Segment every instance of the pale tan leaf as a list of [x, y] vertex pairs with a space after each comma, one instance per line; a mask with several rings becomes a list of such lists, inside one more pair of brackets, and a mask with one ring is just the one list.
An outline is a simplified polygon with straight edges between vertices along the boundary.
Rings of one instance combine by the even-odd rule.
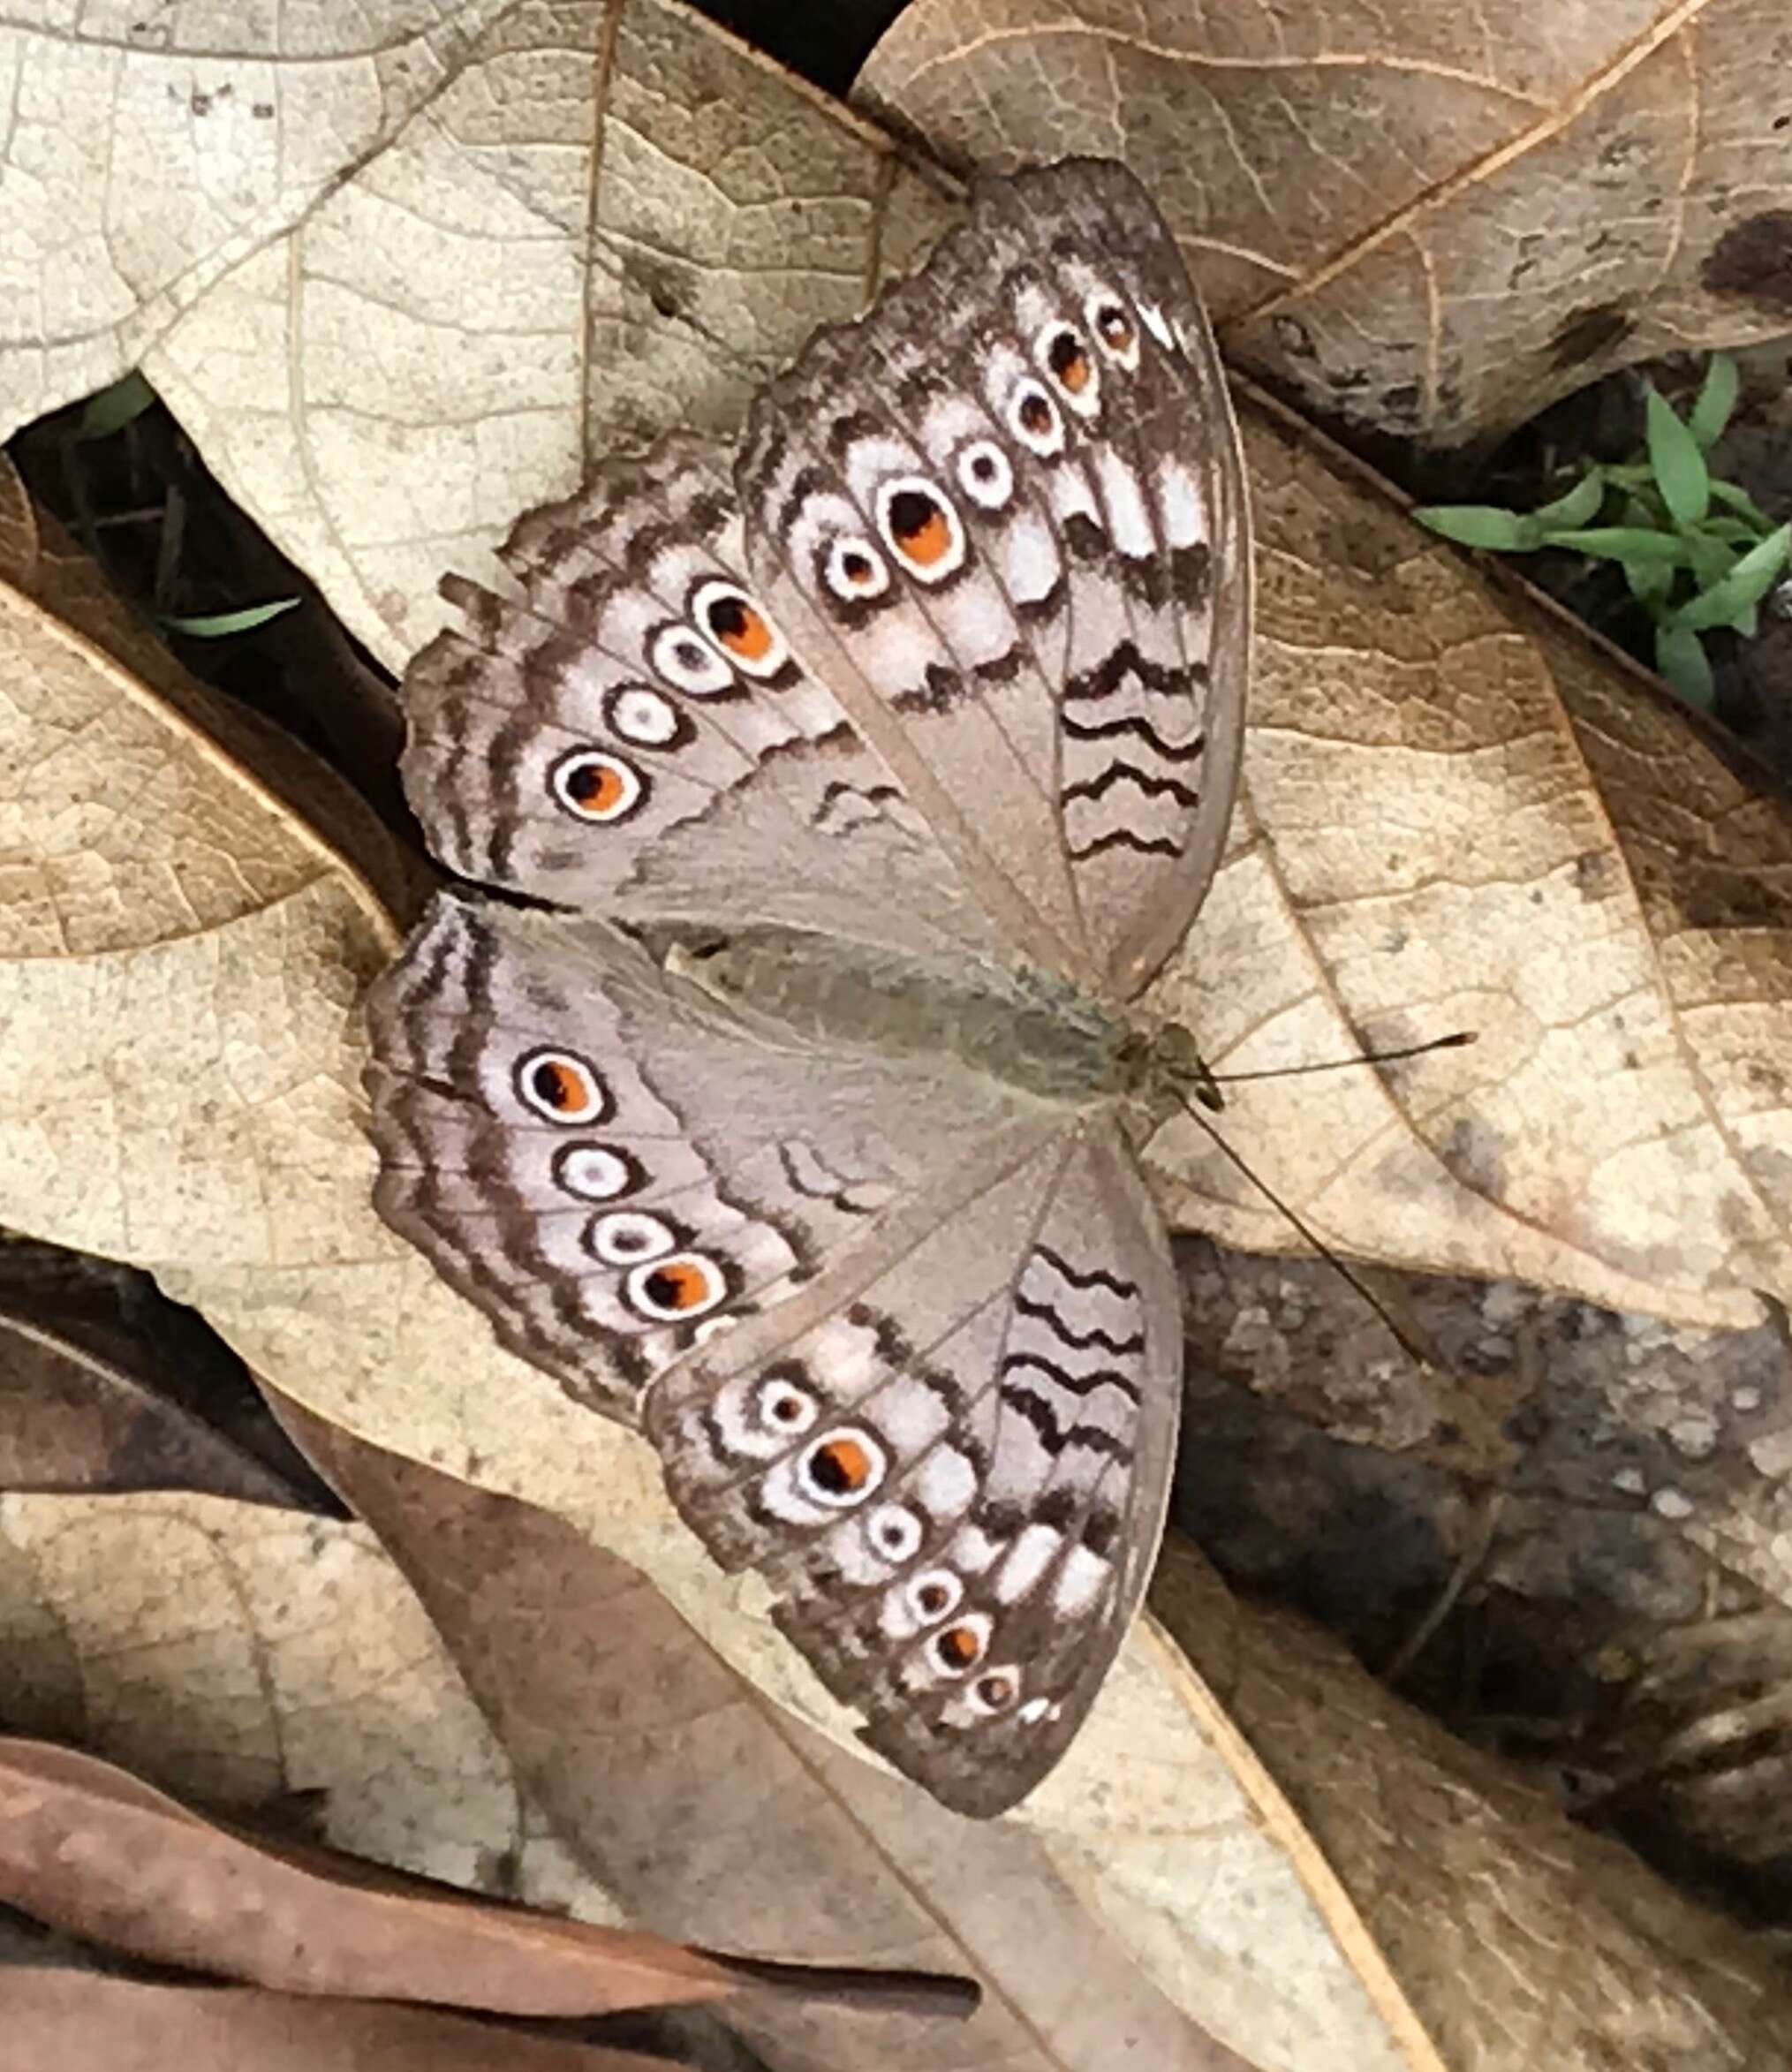
[[[121, 50], [110, 33], [13, 30], [19, 88], [42, 117], [0, 133], [0, 179], [31, 199], [21, 235], [31, 292], [9, 297], [0, 260], [0, 305], [31, 313], [0, 347], [0, 434], [140, 362], [235, 498], [325, 591], [340, 616], [384, 660], [398, 666], [440, 620], [434, 585], [445, 566], [495, 576], [491, 548], [520, 508], [572, 485], [597, 453], [647, 438], [665, 421], [722, 425], [817, 321], [851, 316], [887, 272], [904, 269], [944, 220], [943, 193], [903, 165], [880, 134], [670, 0], [584, 0], [553, 11], [477, 0], [420, 34], [403, 10], [325, 13], [306, 46], [233, 57], [180, 50]], [[42, 185], [34, 177], [47, 155], [65, 170]]]
[[44, 1967], [12, 1967], [0, 1981], [6, 2016], [0, 2027], [0, 2072], [45, 2072], [45, 2068], [102, 2066], [115, 2072], [489, 2072], [500, 2061], [507, 2072], [667, 2072], [664, 2057], [505, 2030], [430, 2009], [318, 1999], [300, 2000], [253, 1988], [155, 1985]]
[[[1265, 404], [1244, 413], [1258, 534], [1259, 601], [1245, 784], [1228, 860], [1192, 933], [1153, 990], [1149, 1004], [1194, 1030], [1216, 1068], [1239, 1072], [1341, 1057], [1468, 1028], [1476, 1044], [1386, 1069], [1233, 1086], [1221, 1127], [1259, 1175], [1342, 1251], [1387, 1262], [1569, 1288], [1602, 1303], [1714, 1324], [1755, 1321], [1758, 1289], [1792, 1289], [1792, 813], [1729, 764], [1722, 736], [1698, 729], [1644, 677], [1514, 583], [1491, 589], [1448, 547], [1417, 530], [1375, 479]], [[1291, 1226], [1186, 1117], [1162, 1129], [1146, 1156], [1175, 1218], [1248, 1250], [1289, 1249]]]
[[1781, 121], [1792, 25], [1780, 0], [1622, 0], [1567, 11], [1549, 0], [1467, 13], [1425, 4], [1203, 9], [1169, 0], [920, 0], [903, 11], [861, 72], [854, 98], [954, 164], [1003, 166], [1077, 150], [1124, 158], [1154, 189], [1214, 307], [1227, 354], [1326, 420], [1440, 448], [1491, 437], [1609, 367], [1674, 350], [1773, 337], [1792, 326], [1792, 128]]

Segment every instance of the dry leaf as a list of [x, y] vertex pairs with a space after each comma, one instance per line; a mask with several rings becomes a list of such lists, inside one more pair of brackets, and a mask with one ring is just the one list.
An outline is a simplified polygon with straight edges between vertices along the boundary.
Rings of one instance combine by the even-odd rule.
[[1629, 0], [1568, 13], [1547, 0], [1471, 17], [1425, 4], [1212, 11], [1157, 0], [920, 0], [904, 10], [862, 69], [854, 98], [954, 164], [1002, 166], [1077, 150], [1124, 158], [1156, 192], [1216, 314], [1226, 354], [1325, 420], [1436, 448], [1489, 440], [1602, 371], [1670, 351], [1771, 338], [1792, 327], [1792, 125], [1783, 121], [1792, 23], [1780, 0]]
[[6, 2015], [0, 2028], [0, 2072], [45, 2072], [45, 2068], [102, 2066], [113, 2072], [480, 2072], [501, 2063], [506, 2072], [667, 2072], [665, 2058], [502, 2030], [433, 2010], [320, 1999], [299, 2000], [253, 1988], [154, 1985], [42, 1967], [11, 1967], [0, 1980]]
[[965, 2014], [975, 1999], [942, 1976], [851, 1974], [721, 1958], [640, 1932], [589, 1925], [526, 1909], [482, 1905], [455, 1891], [381, 1879], [366, 1862], [314, 1849], [277, 1848], [209, 1822], [117, 1766], [51, 1743], [0, 1737], [0, 1898], [46, 1924], [144, 1960], [252, 1982], [282, 1992], [446, 2005], [529, 2017], [571, 2017], [646, 2007], [694, 2006], [734, 1997], [745, 1988], [803, 2000], [813, 1994], [873, 2004], [895, 1998], [922, 2012]]
[[263, 1502], [307, 1508], [314, 1500], [190, 1407], [131, 1371], [125, 1359], [109, 1358], [62, 1327], [51, 1313], [35, 1313], [11, 1291], [0, 1297], [0, 1488], [54, 1490], [186, 1487]]
[[590, 458], [675, 422], [722, 425], [818, 321], [855, 314], [871, 287], [911, 262], [947, 218], [943, 192], [899, 162], [880, 133], [669, 0], [587, 0], [550, 11], [480, 1], [442, 9], [422, 35], [404, 11], [325, 11], [305, 49], [219, 50], [209, 26], [188, 51], [164, 28], [154, 52], [66, 28], [15, 31], [13, 102], [47, 113], [0, 132], [0, 179], [27, 200], [13, 259], [27, 279], [10, 305], [30, 314], [0, 347], [0, 435], [140, 363], [236, 500], [324, 590], [341, 619], [395, 668], [441, 623], [435, 580], [447, 566], [495, 577], [495, 545], [519, 509], [574, 485]]
[[[1151, 2064], [1242, 2072], [1244, 2061], [1197, 2029], [1128, 1959], [1035, 1839], [1002, 1825], [967, 1824], [899, 1781], [873, 1773], [762, 1698], [725, 1667], [639, 1572], [548, 1513], [402, 1459], [282, 1401], [282, 1419], [405, 1571], [530, 1789], [580, 1859], [598, 1870], [636, 1920], [727, 1945], [751, 1922], [756, 1947], [769, 1954], [876, 1948], [888, 1960], [973, 1971], [983, 1987], [983, 2004], [951, 2061], [1045, 2072], [1105, 2072], [1118, 2047]], [[1369, 2066], [1384, 2059], [1346, 1995], [1328, 2008], [1311, 1980], [1285, 1977], [1277, 1949], [1309, 1950], [1313, 1925], [1270, 1856], [1237, 1829], [1237, 1797], [1219, 1778], [1210, 1807], [1221, 1834], [1198, 1877], [1205, 2010], [1218, 2013], [1236, 2046], [1275, 2024], [1309, 2046], [1332, 2021]], [[731, 2017], [782, 2068], [882, 2066], [901, 2036], [863, 2021], [783, 2010], [760, 2022], [749, 2007]], [[1196, 1827], [1200, 1810], [1184, 1802], [1179, 1818]]]

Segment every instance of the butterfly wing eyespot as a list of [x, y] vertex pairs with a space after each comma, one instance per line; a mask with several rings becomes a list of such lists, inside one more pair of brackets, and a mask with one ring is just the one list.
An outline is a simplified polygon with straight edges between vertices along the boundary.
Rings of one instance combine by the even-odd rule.
[[987, 1649], [993, 1623], [987, 1614], [972, 1613], [934, 1633], [926, 1645], [926, 1655], [937, 1672], [947, 1677], [963, 1677], [979, 1665]]
[[675, 1322], [692, 1321], [720, 1305], [728, 1294], [727, 1280], [719, 1264], [704, 1254], [684, 1251], [634, 1267], [624, 1282], [624, 1297], [635, 1312], [656, 1321]]
[[1068, 405], [1085, 419], [1095, 417], [1100, 406], [1100, 377], [1096, 363], [1085, 342], [1071, 325], [1059, 322], [1045, 327], [1035, 343], [1035, 354], [1040, 367]]
[[996, 1716], [1014, 1706], [1019, 1696], [1022, 1680], [1018, 1668], [1009, 1664], [988, 1671], [978, 1677], [970, 1692], [972, 1708], [986, 1716]]
[[756, 1395], [755, 1407], [760, 1423], [768, 1432], [794, 1438], [806, 1432], [814, 1423], [820, 1410], [813, 1395], [775, 1370], [762, 1378]]
[[1064, 422], [1057, 406], [1043, 385], [1030, 376], [1017, 382], [1006, 405], [1007, 423], [1016, 437], [1039, 458], [1053, 458], [1064, 452], [1066, 439]]
[[581, 749], [562, 757], [552, 766], [548, 779], [550, 793], [562, 810], [585, 823], [611, 825], [631, 815], [646, 799], [649, 787], [644, 775], [624, 759], [595, 750]]
[[917, 1625], [933, 1624], [952, 1614], [964, 1598], [964, 1580], [950, 1569], [938, 1568], [922, 1572], [909, 1580], [904, 1591], [904, 1600]]
[[642, 684], [619, 684], [605, 692], [602, 702], [605, 722], [614, 735], [631, 745], [664, 750], [685, 745], [695, 733], [688, 716], [660, 692]]
[[596, 1201], [614, 1199], [636, 1191], [646, 1178], [638, 1162], [627, 1153], [607, 1145], [588, 1142], [564, 1145], [556, 1149], [551, 1168], [556, 1183], [565, 1192], [581, 1199]]
[[957, 456], [956, 470], [960, 485], [972, 501], [985, 510], [1001, 510], [1011, 501], [1014, 489], [1013, 468], [1005, 452], [992, 440], [978, 440], [966, 446]]
[[715, 647], [691, 627], [680, 621], [661, 627], [647, 645], [648, 662], [657, 675], [677, 689], [692, 697], [716, 697], [736, 689], [737, 681], [732, 666]]
[[823, 556], [822, 578], [829, 591], [837, 598], [848, 603], [868, 602], [888, 594], [891, 586], [890, 571], [885, 557], [869, 540], [857, 535], [840, 535], [829, 540]]
[[806, 1496], [830, 1508], [849, 1509], [859, 1504], [880, 1485], [888, 1469], [888, 1458], [882, 1447], [861, 1427], [840, 1427], [829, 1431], [810, 1444], [797, 1463], [797, 1477]]
[[585, 1124], [601, 1120], [610, 1108], [608, 1091], [600, 1075], [587, 1062], [567, 1051], [541, 1047], [527, 1052], [515, 1065], [513, 1078], [518, 1097], [533, 1112], [556, 1124]]
[[871, 1546], [887, 1562], [898, 1562], [907, 1560], [919, 1551], [923, 1539], [923, 1526], [916, 1513], [903, 1504], [884, 1504], [868, 1516], [864, 1526]]
[[592, 1253], [605, 1264], [615, 1266], [633, 1266], [674, 1250], [677, 1241], [675, 1232], [659, 1218], [644, 1213], [623, 1211], [594, 1218], [587, 1241]]
[[776, 677], [790, 660], [787, 642], [761, 606], [737, 584], [711, 579], [699, 586], [692, 601], [691, 618], [715, 647], [725, 652], [733, 665], [755, 679], [765, 680]]
[[949, 500], [926, 478], [902, 474], [880, 484], [876, 498], [878, 520], [884, 540], [903, 566], [921, 582], [931, 585], [943, 581], [963, 566], [967, 551], [964, 527]]
[[1138, 329], [1129, 311], [1118, 296], [1100, 290], [1090, 297], [1085, 306], [1085, 321], [1107, 356], [1127, 371], [1136, 370], [1139, 363], [1139, 342]]

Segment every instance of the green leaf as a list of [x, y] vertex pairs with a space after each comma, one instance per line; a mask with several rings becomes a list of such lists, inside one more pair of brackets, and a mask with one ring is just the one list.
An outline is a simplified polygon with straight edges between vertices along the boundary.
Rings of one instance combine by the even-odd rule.
[[1753, 609], [1772, 587], [1787, 564], [1792, 543], [1792, 526], [1783, 526], [1734, 563], [1721, 579], [1705, 588], [1675, 612], [1669, 624], [1675, 628], [1694, 631], [1735, 624], [1741, 616]]
[[1744, 518], [1708, 516], [1700, 529], [1708, 535], [1742, 548], [1752, 546], [1762, 535], [1758, 528]]
[[1702, 526], [1687, 530], [1686, 540], [1691, 570], [1697, 589], [1705, 591], [1721, 582], [1729, 573], [1737, 558], [1735, 549], [1721, 539], [1713, 537]]
[[1686, 542], [1676, 535], [1640, 527], [1606, 527], [1554, 531], [1545, 533], [1543, 544], [1571, 549], [1597, 557], [1625, 561], [1653, 561], [1667, 565], [1689, 565], [1690, 558]]
[[1717, 352], [1711, 358], [1701, 389], [1690, 415], [1689, 428], [1701, 450], [1709, 450], [1723, 432], [1737, 398], [1739, 382], [1735, 362], [1729, 355]]
[[1729, 622], [1734, 631], [1745, 639], [1753, 639], [1758, 631], [1759, 609], [1757, 604], [1749, 604]]
[[1708, 709], [1713, 699], [1714, 685], [1710, 665], [1697, 633], [1689, 629], [1664, 626], [1656, 629], [1655, 653], [1658, 671], [1684, 700], [1702, 709]]
[[1650, 609], [1665, 603], [1674, 586], [1676, 572], [1673, 564], [1665, 562], [1630, 560], [1622, 565], [1631, 596]]
[[256, 629], [299, 605], [300, 601], [297, 596], [234, 611], [186, 617], [163, 617], [160, 623], [168, 630], [200, 639], [220, 638]]
[[1493, 551], [1530, 551], [1538, 545], [1538, 528], [1530, 518], [1500, 507], [1467, 505], [1417, 508], [1412, 516], [1425, 527], [1459, 544]]
[[1577, 528], [1587, 526], [1598, 514], [1605, 500], [1607, 487], [1604, 470], [1596, 465], [1589, 468], [1584, 477], [1562, 496], [1528, 513], [1528, 521], [1540, 531], [1560, 527]]
[[1710, 500], [1710, 481], [1703, 454], [1691, 432], [1652, 385], [1646, 393], [1646, 446], [1652, 471], [1668, 512], [1681, 526], [1695, 525], [1705, 517]]
[[156, 403], [156, 394], [140, 371], [133, 369], [87, 400], [74, 435], [79, 441], [99, 440], [115, 435]]
[[1713, 498], [1734, 510], [1755, 526], [1758, 536], [1764, 536], [1773, 529], [1773, 522], [1741, 487], [1713, 478], [1709, 484]]

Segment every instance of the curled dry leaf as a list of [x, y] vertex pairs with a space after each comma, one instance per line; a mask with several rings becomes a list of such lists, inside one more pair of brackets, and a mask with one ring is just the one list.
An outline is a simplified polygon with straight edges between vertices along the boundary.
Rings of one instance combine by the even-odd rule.
[[367, 1863], [314, 1849], [281, 1848], [216, 1826], [114, 1765], [47, 1742], [0, 1738], [0, 1898], [46, 1924], [144, 1960], [253, 1982], [279, 1991], [454, 2006], [534, 2017], [567, 2017], [646, 2007], [699, 2005], [731, 1997], [749, 1984], [760, 1993], [904, 1998], [919, 2009], [964, 2014], [975, 1996], [946, 1977], [847, 1975], [715, 1957], [653, 1935], [475, 1902], [461, 1894], [383, 1879]]
[[1771, 338], [1792, 325], [1792, 126], [1783, 122], [1792, 24], [1778, 0], [1629, 0], [1569, 14], [1545, 0], [1471, 18], [1416, 0], [1392, 7], [1285, 5], [1241, 13], [1150, 0], [920, 0], [903, 11], [861, 71], [854, 98], [952, 163], [1002, 166], [1077, 150], [1123, 157], [1153, 188], [1210, 299], [1227, 354], [1326, 420], [1438, 448], [1491, 439], [1601, 371], [1671, 351]]
[[668, 2072], [664, 2057], [506, 2030], [430, 2009], [292, 1997], [252, 1988], [155, 1985], [42, 1967], [15, 1967], [4, 1977], [6, 2021], [0, 2031], [0, 2072], [42, 2072], [45, 2067], [105, 2066], [110, 2072], [488, 2072], [499, 2061], [507, 2072]]
[[435, 582], [448, 565], [495, 578], [495, 544], [520, 509], [573, 486], [591, 458], [676, 423], [723, 425], [817, 322], [854, 315], [879, 280], [906, 267], [947, 219], [945, 193], [900, 163], [881, 134], [669, 0], [583, 0], [553, 10], [463, 0], [431, 11], [427, 33], [400, 7], [328, 12], [299, 51], [246, 26], [236, 51], [163, 29], [154, 50], [68, 28], [14, 31], [14, 103], [46, 112], [0, 132], [0, 180], [31, 200], [20, 230], [32, 315], [0, 344], [0, 434], [140, 364], [225, 486], [379, 657], [397, 668], [441, 620]]

